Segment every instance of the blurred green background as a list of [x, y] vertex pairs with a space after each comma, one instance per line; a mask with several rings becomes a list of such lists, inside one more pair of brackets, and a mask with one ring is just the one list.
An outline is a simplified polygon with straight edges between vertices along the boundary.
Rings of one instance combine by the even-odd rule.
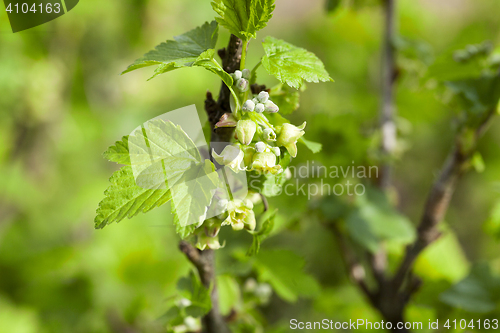
[[[117, 166], [102, 159], [102, 151], [140, 124], [167, 111], [195, 103], [202, 120], [205, 91], [217, 92], [220, 82], [206, 70], [193, 68], [171, 72], [147, 82], [152, 70], [147, 69], [120, 76], [120, 72], [149, 49], [214, 17], [209, 0], [85, 0], [69, 13], [48, 24], [12, 35], [5, 11], [0, 14], [0, 333], [85, 332], [150, 332], [156, 327], [156, 320], [168, 309], [167, 300], [176, 293], [176, 281], [190, 270], [190, 265], [180, 252], [168, 205], [97, 231], [93, 228], [94, 212], [111, 175]], [[307, 120], [307, 138], [323, 143], [323, 152], [314, 155], [301, 146], [294, 166], [314, 159], [324, 165], [369, 165], [376, 150], [380, 84], [380, 48], [382, 32], [382, 10], [376, 1], [363, 1], [328, 14], [323, 0], [277, 0], [275, 15], [258, 39], [270, 34], [312, 51], [323, 61], [336, 83], [311, 84], [302, 95], [301, 108], [290, 117], [295, 125]], [[421, 213], [427, 191], [453, 142], [453, 113], [420, 78], [427, 64], [456, 49], [488, 40], [500, 46], [499, 0], [398, 0], [398, 26], [403, 37], [418, 41], [417, 52], [402, 52], [398, 58], [400, 73], [396, 96], [401, 153], [394, 166], [399, 209], [416, 224]], [[490, 297], [495, 309], [477, 314], [454, 308], [440, 300], [437, 295], [465, 277], [473, 263], [486, 262], [494, 272], [500, 270], [499, 244], [483, 227], [496, 203], [500, 201], [500, 122], [496, 121], [478, 146], [487, 167], [482, 173], [468, 173], [458, 187], [447, 216], [447, 235], [427, 250], [417, 264], [417, 271], [424, 279], [424, 286], [408, 308], [407, 319], [425, 321], [436, 318], [479, 318], [500, 315], [497, 299]], [[315, 214], [308, 213], [312, 202], [301, 196], [272, 198], [270, 205], [280, 208], [275, 235], [264, 242], [264, 248], [288, 248], [305, 259], [306, 269], [321, 283], [322, 292], [290, 304], [275, 296], [261, 311], [272, 327], [286, 326], [289, 320], [380, 318], [347, 279], [333, 236], [326, 232]], [[221, 262], [233, 246], [249, 247], [248, 238], [235, 238], [227, 250], [219, 251]], [[250, 43], [250, 67], [263, 52], [257, 40]], [[278, 82], [259, 69], [259, 81], [270, 86]], [[229, 34], [222, 28], [218, 47], [224, 47]]]

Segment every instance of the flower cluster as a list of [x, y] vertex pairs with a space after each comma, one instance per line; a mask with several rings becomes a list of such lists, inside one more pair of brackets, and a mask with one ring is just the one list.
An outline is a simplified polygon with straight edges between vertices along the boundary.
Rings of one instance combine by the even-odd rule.
[[[284, 171], [278, 160], [283, 157], [285, 150], [294, 158], [297, 154], [296, 144], [299, 138], [304, 135], [305, 122], [299, 126], [295, 126], [286, 122], [274, 125], [270, 119], [275, 119], [265, 115], [279, 112], [279, 107], [271, 100], [268, 92], [264, 91], [252, 96], [247, 91], [250, 72], [246, 69], [232, 74], [237, 90], [245, 96], [241, 109], [229, 114], [225, 114], [216, 127], [235, 127], [235, 135], [236, 143], [232, 146], [228, 146], [219, 154], [212, 152], [213, 157], [219, 164], [228, 166], [236, 172], [253, 170], [267, 174], [278, 174]], [[283, 153], [280, 147], [284, 147]]]

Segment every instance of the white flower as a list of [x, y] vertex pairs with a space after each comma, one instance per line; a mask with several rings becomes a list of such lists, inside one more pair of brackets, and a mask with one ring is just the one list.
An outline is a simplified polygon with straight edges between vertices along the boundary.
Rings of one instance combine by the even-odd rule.
[[297, 127], [288, 123], [284, 123], [282, 127], [279, 135], [277, 141], [277, 145], [285, 147], [292, 157], [296, 157], [297, 153], [297, 149], [296, 144], [297, 140], [305, 134], [303, 130], [306, 125], [305, 121], [303, 124]]
[[276, 133], [270, 128], [265, 128], [263, 131], [263, 136], [266, 141], [276, 141]]
[[272, 149], [273, 153], [277, 156], [280, 156], [281, 152], [279, 148], [280, 147], [272, 147]]
[[219, 156], [213, 149], [212, 151], [212, 155], [217, 162], [222, 165], [229, 166], [233, 171], [237, 172], [244, 169], [241, 167], [243, 160], [244, 154], [242, 150], [235, 146], [229, 145], [224, 148], [224, 149]]

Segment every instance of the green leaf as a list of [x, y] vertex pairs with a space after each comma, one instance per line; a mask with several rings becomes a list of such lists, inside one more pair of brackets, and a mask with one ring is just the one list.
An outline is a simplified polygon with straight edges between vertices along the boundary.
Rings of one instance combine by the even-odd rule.
[[488, 218], [483, 227], [486, 233], [492, 236], [496, 241], [500, 241], [500, 201], [497, 201], [491, 210], [489, 218]]
[[478, 78], [453, 81], [446, 82], [446, 84], [456, 96], [456, 100], [460, 103], [462, 107], [466, 109], [469, 114], [477, 116], [474, 118], [481, 118], [484, 113], [496, 107], [500, 98], [500, 76], [496, 75], [494, 76], [485, 76]]
[[308, 140], [303, 137], [302, 136], [299, 140], [299, 142], [301, 142], [310, 150], [314, 153], [317, 153], [321, 151], [322, 149], [322, 144]]
[[334, 11], [340, 6], [342, 1], [340, 0], [326, 0], [326, 9], [328, 12], [332, 12]]
[[313, 297], [319, 294], [320, 288], [316, 280], [310, 275], [303, 271], [305, 264], [305, 260], [291, 251], [281, 250], [268, 250], [266, 251], [261, 251], [256, 257], [254, 264], [258, 274], [260, 281], [269, 283], [280, 297], [284, 300], [290, 302], [295, 302], [299, 296], [309, 297]]
[[206, 217], [207, 208], [211, 203], [214, 191], [218, 188], [219, 178], [214, 165], [209, 160], [205, 160], [204, 165], [199, 165], [188, 171], [191, 175], [188, 178], [193, 180], [181, 182], [172, 189], [172, 210], [175, 214], [174, 218], [174, 222], [177, 232], [183, 239], [187, 237], [198, 227], [202, 224]]
[[220, 310], [222, 315], [228, 315], [231, 311], [236, 305], [241, 298], [239, 285], [235, 278], [227, 274], [217, 276], [217, 285], [219, 300], [219, 304]]
[[348, 230], [352, 237], [361, 245], [371, 251], [377, 251], [379, 242], [388, 241], [395, 244], [399, 244], [403, 245], [411, 242], [415, 239], [416, 235], [415, 229], [409, 220], [404, 216], [400, 214], [392, 207], [384, 193], [376, 189], [367, 187], [366, 194], [357, 198], [357, 209], [352, 212], [348, 217], [346, 221]]
[[[177, 232], [183, 239], [189, 236], [205, 219], [207, 206], [211, 203], [213, 192], [217, 188], [219, 179], [212, 163], [208, 160], [203, 160], [196, 146], [182, 129], [170, 122], [166, 122], [160, 119], [154, 119], [134, 131], [126, 140], [129, 151], [130, 162], [131, 166], [124, 167], [111, 178], [111, 187], [105, 192], [106, 198], [101, 202], [96, 219], [96, 227], [101, 228], [114, 221], [121, 221], [125, 216], [132, 217], [141, 211], [145, 212], [172, 199], [172, 209]], [[110, 148], [108, 155], [114, 159], [124, 160], [125, 150], [125, 145], [122, 140], [122, 144]], [[114, 154], [119, 150], [120, 154]]]
[[209, 49], [201, 54], [193, 64], [194, 66], [198, 66], [203, 67], [219, 76], [224, 83], [229, 87], [232, 87], [233, 83], [233, 79], [228, 73], [224, 71], [221, 65], [214, 59], [215, 51], [214, 49]]
[[141, 212], [145, 213], [156, 207], [163, 205], [170, 200], [170, 192], [166, 189], [145, 189], [136, 185], [135, 179], [132, 170], [131, 166], [125, 166], [114, 173], [110, 179], [111, 185], [105, 192], [105, 198], [100, 202], [95, 219], [95, 228], [101, 228], [113, 222], [119, 222], [126, 217], [130, 218]]
[[266, 27], [267, 23], [271, 18], [275, 7], [274, 0], [214, 0], [212, 3], [213, 10], [220, 16], [216, 18], [218, 23], [228, 29], [233, 34], [244, 41], [248, 41], [252, 38], [256, 38], [256, 32]]
[[211, 23], [206, 22], [205, 24], [181, 35], [174, 37], [174, 40], [169, 40], [156, 46], [155, 49], [149, 52], [129, 66], [122, 74], [141, 68], [155, 65], [159, 65], [152, 78], [160, 74], [182, 67], [191, 67], [201, 54], [210, 49], [214, 49], [218, 38], [218, 24], [213, 20]]
[[116, 142], [114, 146], [109, 147], [107, 151], [103, 153], [103, 156], [110, 161], [114, 162], [119, 164], [130, 165], [130, 160], [128, 142], [128, 136], [123, 136], [122, 140]]
[[178, 282], [177, 287], [180, 292], [182, 296], [191, 301], [191, 305], [186, 308], [186, 314], [190, 316], [196, 317], [200, 317], [204, 315], [209, 312], [212, 306], [210, 295], [210, 289], [206, 288], [201, 282], [197, 274], [196, 274], [191, 271], [188, 277], [181, 278]]
[[490, 268], [487, 264], [481, 264], [474, 267], [471, 271], [470, 275], [451, 288], [440, 295], [440, 300], [449, 305], [473, 313], [487, 313], [491, 312], [497, 308], [496, 302], [500, 299], [500, 277], [492, 275]]
[[455, 283], [462, 279], [466, 276], [469, 269], [469, 264], [458, 240], [451, 230], [442, 230], [443, 235], [423, 251], [416, 260], [414, 267], [416, 274], [428, 280], [441, 281], [445, 280], [450, 283]]
[[267, 37], [263, 42], [263, 46], [266, 54], [262, 59], [262, 64], [268, 73], [276, 77], [280, 82], [285, 83], [296, 89], [300, 88], [304, 81], [310, 82], [333, 81], [326, 71], [322, 62], [312, 53], [302, 48], [297, 47], [278, 39], [271, 37]]
[[271, 89], [270, 96], [275, 104], [279, 106], [279, 112], [283, 115], [289, 114], [298, 109], [300, 105], [300, 95], [299, 91], [291, 89], [288, 85], [284, 84], [279, 84]]
[[250, 232], [253, 236], [252, 244], [247, 253], [248, 256], [252, 256], [257, 254], [259, 252], [261, 243], [265, 239], [266, 239], [274, 227], [274, 219], [277, 213], [277, 209], [273, 211], [268, 211], [262, 215], [260, 224], [262, 228], [256, 232]]

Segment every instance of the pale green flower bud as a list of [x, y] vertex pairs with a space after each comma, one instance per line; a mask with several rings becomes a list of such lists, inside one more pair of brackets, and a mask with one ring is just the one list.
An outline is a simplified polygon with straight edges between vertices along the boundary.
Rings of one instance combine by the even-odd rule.
[[244, 153], [244, 163], [246, 166], [250, 166], [252, 164], [254, 153], [255, 155], [255, 150], [253, 147], [249, 146], [245, 146], [241, 147]]
[[255, 150], [259, 153], [260, 153], [264, 152], [266, 148], [266, 144], [263, 142], [260, 141], [255, 144]]
[[272, 151], [276, 156], [280, 156], [281, 152], [279, 148], [280, 147], [272, 147]]
[[222, 165], [229, 166], [233, 171], [237, 172], [244, 169], [241, 166], [244, 156], [244, 152], [237, 147], [231, 145], [227, 145], [224, 149], [219, 156], [213, 149], [212, 151], [212, 155], [217, 162]]
[[255, 105], [259, 104], [261, 102], [258, 100], [259, 99], [255, 97], [251, 100], [253, 101]]
[[257, 97], [260, 102], [263, 103], [267, 102], [269, 98], [269, 93], [265, 91], [261, 91], [258, 95]]
[[255, 134], [257, 127], [256, 123], [254, 121], [250, 120], [241, 120], [237, 122], [236, 130], [236, 134], [238, 139], [242, 144], [249, 145], [251, 142]]
[[236, 83], [236, 88], [241, 92], [245, 92], [247, 91], [249, 87], [249, 83], [246, 79], [240, 78]]
[[236, 70], [231, 76], [233, 77], [234, 81], [237, 81], [242, 78], [242, 72], [240, 70]]
[[194, 331], [199, 329], [199, 327], [197, 319], [193, 317], [189, 316], [184, 319], [184, 324], [189, 331]]
[[251, 112], [254, 111], [255, 107], [255, 103], [251, 100], [246, 100], [248, 101], [245, 101], [242, 107], [242, 110], [247, 112]]
[[243, 69], [242, 73], [242, 77], [245, 79], [249, 80], [251, 76], [251, 71], [248, 69]]
[[274, 153], [270, 152], [265, 152], [261, 153], [258, 153], [254, 155], [254, 157], [252, 167], [257, 170], [264, 172], [271, 172], [272, 174], [276, 174], [280, 172], [281, 168], [281, 166], [280, 165], [276, 165], [276, 156]]
[[296, 157], [297, 153], [297, 149], [296, 144], [297, 140], [305, 134], [303, 130], [306, 125], [306, 121], [298, 127], [297, 127], [288, 123], [283, 124], [279, 135], [277, 141], [277, 145], [285, 147], [292, 157]]
[[260, 113], [264, 112], [265, 108], [264, 104], [260, 103], [259, 103], [257, 104], [256, 104], [255, 108], [255, 112]]
[[266, 141], [276, 141], [276, 133], [270, 128], [265, 128], [263, 131], [263, 136]]
[[255, 214], [253, 210], [250, 210], [244, 221], [244, 227], [248, 230], [252, 231], [255, 230], [256, 224]]
[[231, 225], [233, 230], [236, 231], [242, 230], [245, 226], [245, 224], [241, 221], [234, 221]]
[[272, 101], [268, 100], [264, 105], [265, 106], [265, 110], [266, 112], [275, 113], [279, 111], [279, 107], [274, 103]]

